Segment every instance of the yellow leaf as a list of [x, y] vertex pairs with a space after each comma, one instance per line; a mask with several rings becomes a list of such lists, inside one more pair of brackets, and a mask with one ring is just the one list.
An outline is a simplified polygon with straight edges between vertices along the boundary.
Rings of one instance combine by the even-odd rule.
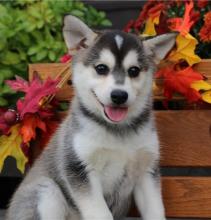
[[211, 84], [210, 84], [207, 82], [203, 80], [198, 80], [200, 81], [196, 81], [191, 84], [191, 88], [192, 88], [198, 91], [203, 90], [211, 90]]
[[23, 173], [24, 173], [25, 167], [25, 165], [28, 160], [21, 149], [22, 139], [21, 135], [19, 133], [20, 125], [14, 125], [10, 130], [10, 135], [8, 136], [4, 135], [0, 136], [0, 173], [2, 170], [5, 159], [9, 156], [11, 156], [15, 158], [17, 162], [17, 168]]
[[176, 39], [177, 49], [171, 52], [168, 58], [168, 60], [173, 61], [178, 61], [181, 59], [183, 59], [187, 61], [190, 66], [201, 61], [200, 57], [194, 53], [196, 46], [198, 43], [197, 39], [192, 36], [193, 35], [187, 34], [185, 36], [181, 35], [178, 35]]
[[210, 91], [204, 92], [201, 97], [202, 97], [202, 100], [206, 102], [211, 104], [211, 89]]
[[150, 16], [146, 22], [144, 32], [143, 31], [142, 36], [155, 36], [157, 34], [155, 28], [154, 24], [158, 24], [156, 23], [158, 22], [156, 18], [154, 19], [153, 20]]

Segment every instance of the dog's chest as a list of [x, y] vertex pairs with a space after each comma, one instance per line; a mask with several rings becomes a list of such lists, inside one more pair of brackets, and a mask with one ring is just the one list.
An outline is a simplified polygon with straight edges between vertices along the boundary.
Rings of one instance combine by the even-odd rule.
[[89, 164], [97, 173], [100, 178], [102, 184], [105, 191], [109, 191], [109, 189], [112, 189], [117, 182], [121, 180], [127, 171], [128, 167], [128, 164], [132, 161], [130, 161], [132, 156], [129, 152], [114, 150], [102, 148], [97, 150], [90, 156], [89, 160]]

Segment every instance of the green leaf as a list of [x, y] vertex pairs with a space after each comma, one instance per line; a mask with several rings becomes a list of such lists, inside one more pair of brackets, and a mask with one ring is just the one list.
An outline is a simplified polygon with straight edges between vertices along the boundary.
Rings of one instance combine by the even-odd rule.
[[41, 61], [42, 59], [46, 58], [47, 54], [47, 51], [46, 50], [42, 50], [36, 54], [36, 57], [37, 61]]
[[8, 65], [18, 64], [20, 61], [20, 59], [19, 54], [15, 53], [16, 52], [6, 51], [3, 56], [0, 60], [1, 63]]
[[[4, 98], [0, 96], [0, 106], [3, 107], [8, 105], [8, 101]], [[1, 88], [0, 90], [1, 92]]]
[[51, 61], [55, 61], [56, 59], [56, 55], [54, 51], [49, 51], [48, 56]]
[[83, 17], [84, 16], [84, 12], [81, 11], [76, 9], [77, 10], [73, 10], [72, 9], [71, 14], [76, 16], [79, 17]]
[[5, 84], [5, 86], [4, 84], [0, 90], [1, 92], [1, 95], [9, 94], [14, 93], [10, 88], [9, 86]]
[[109, 27], [113, 25], [112, 24], [110, 20], [106, 19], [102, 21], [101, 24], [101, 25]]
[[30, 47], [27, 53], [28, 55], [32, 55], [35, 54], [40, 51], [41, 47], [40, 49], [40, 46], [37, 45], [35, 46]]

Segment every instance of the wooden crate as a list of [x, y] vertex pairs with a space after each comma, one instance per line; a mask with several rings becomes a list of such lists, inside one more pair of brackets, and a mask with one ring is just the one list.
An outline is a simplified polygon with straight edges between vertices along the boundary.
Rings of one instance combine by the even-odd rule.
[[[161, 144], [161, 166], [163, 167], [183, 169], [184, 168], [211, 168], [211, 110], [202, 109], [204, 110], [184, 110], [172, 111], [168, 110], [160, 111], [155, 111], [156, 120]], [[188, 217], [197, 218], [211, 218], [211, 176], [201, 177], [203, 176], [170, 176], [162, 177], [162, 188], [167, 217], [184, 218]], [[64, 69], [66, 64], [33, 64], [29, 66], [29, 76], [31, 80], [33, 72], [37, 72], [43, 80], [50, 76], [55, 78], [61, 70]], [[194, 68], [205, 75], [209, 82], [211, 82], [211, 60], [202, 60], [202, 62], [194, 66]], [[57, 93], [57, 98], [61, 100], [70, 100], [74, 94], [72, 88], [66, 83], [62, 89]], [[163, 99], [159, 91], [154, 91], [154, 95], [155, 99]], [[135, 216], [139, 215], [133, 207], [130, 215]], [[181, 97], [174, 97], [174, 99], [181, 99]]]

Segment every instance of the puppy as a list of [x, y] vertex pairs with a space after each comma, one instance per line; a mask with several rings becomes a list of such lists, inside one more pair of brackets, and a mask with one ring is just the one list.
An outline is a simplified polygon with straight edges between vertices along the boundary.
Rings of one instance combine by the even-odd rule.
[[7, 215], [7, 220], [29, 220], [33, 219], [46, 220], [105, 220], [122, 219], [127, 213], [132, 196], [134, 198], [137, 206], [144, 220], [165, 220], [164, 208], [162, 202], [158, 168], [159, 154], [159, 144], [152, 111], [152, 82], [156, 63], [163, 59], [175, 43], [176, 34], [166, 34], [146, 40], [142, 40], [137, 36], [119, 31], [106, 31], [101, 34], [97, 34], [76, 17], [69, 15], [65, 17], [63, 30], [64, 38], [70, 52], [77, 48], [77, 52], [74, 56], [72, 67], [75, 96], [72, 101], [68, 115], [59, 128], [42, 154], [37, 160], [12, 198]]

